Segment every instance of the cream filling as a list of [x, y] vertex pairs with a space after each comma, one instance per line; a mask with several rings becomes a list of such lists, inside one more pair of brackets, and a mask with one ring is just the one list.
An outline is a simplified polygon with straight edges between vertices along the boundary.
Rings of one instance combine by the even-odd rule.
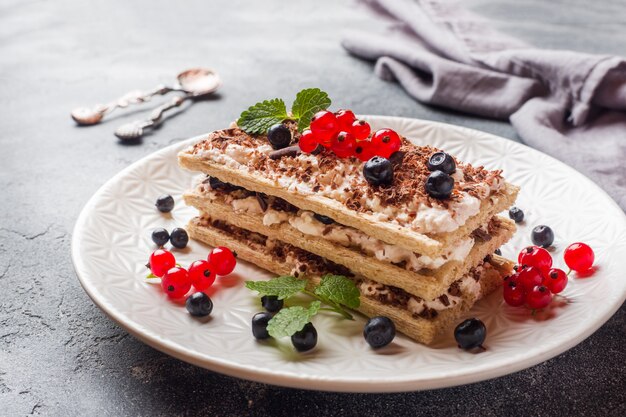
[[[448, 305], [444, 304], [439, 297], [433, 300], [427, 301], [415, 296], [409, 294], [409, 298], [406, 307], [410, 313], [418, 315], [426, 309], [432, 309], [439, 311], [453, 308], [461, 302], [463, 297], [451, 295], [449, 289], [444, 293], [447, 297], [448, 301]], [[359, 285], [361, 294], [368, 297], [376, 298], [380, 296], [388, 296], [390, 292], [389, 288], [382, 284], [368, 280], [363, 280]], [[458, 281], [462, 293], [466, 294], [470, 294], [473, 300], [480, 298], [482, 290], [479, 282], [469, 275], [466, 275]]]
[[[480, 211], [481, 199], [486, 199], [491, 193], [499, 190], [505, 184], [502, 179], [494, 177], [491, 186], [485, 182], [473, 187], [479, 191], [480, 199], [463, 192], [460, 199], [451, 203], [448, 209], [440, 207], [430, 207], [415, 199], [402, 207], [383, 206], [378, 198], [369, 199], [364, 196], [360, 202], [362, 207], [369, 209], [375, 220], [391, 223], [410, 228], [421, 233], [440, 233], [451, 232], [457, 229]], [[279, 186], [292, 192], [307, 195], [323, 195], [343, 203], [348, 199], [350, 193], [344, 190], [368, 186], [362, 174], [363, 163], [354, 163], [353, 159], [339, 164], [332, 170], [323, 172], [319, 169], [317, 157], [309, 154], [299, 154], [298, 161], [304, 170], [309, 166], [321, 187], [315, 192], [310, 183], [301, 182], [297, 178], [276, 173], [270, 174]], [[253, 164], [259, 160], [262, 155], [270, 153], [272, 149], [270, 145], [262, 145], [256, 148], [249, 148], [235, 144], [228, 144], [224, 151], [218, 148], [212, 148], [199, 152], [199, 156], [232, 168], [250, 171], [248, 164]], [[463, 173], [458, 169], [453, 176], [456, 182], [463, 183]], [[282, 169], [291, 167], [282, 160], [279, 165]], [[415, 218], [411, 219], [408, 213], [416, 213]]]
[[[462, 240], [454, 248], [438, 257], [432, 257], [417, 254], [412, 251], [397, 245], [389, 244], [366, 234], [356, 229], [336, 223], [326, 225], [315, 219], [313, 211], [299, 210], [297, 214], [275, 210], [268, 208], [263, 215], [262, 223], [266, 226], [271, 226], [275, 224], [287, 223], [304, 234], [319, 237], [342, 246], [355, 248], [379, 260], [395, 264], [404, 263], [405, 269], [416, 272], [424, 268], [431, 269], [439, 268], [449, 261], [463, 261], [469, 254], [474, 244], [474, 239], [470, 237]], [[225, 202], [231, 205], [236, 213], [256, 215], [261, 215], [263, 211], [259, 202], [255, 196], [236, 198], [237, 191], [224, 195]], [[214, 201], [221, 198], [219, 194], [205, 189], [200, 191]]]

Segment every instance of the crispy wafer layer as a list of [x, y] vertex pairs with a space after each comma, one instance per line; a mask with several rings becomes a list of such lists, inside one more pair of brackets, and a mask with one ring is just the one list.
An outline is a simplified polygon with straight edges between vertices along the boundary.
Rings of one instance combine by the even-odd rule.
[[[442, 311], [434, 317], [419, 317], [404, 309], [395, 305], [385, 304], [373, 298], [361, 295], [361, 305], [358, 310], [368, 316], [384, 315], [391, 318], [399, 331], [419, 342], [429, 344], [435, 340], [436, 336], [452, 326], [461, 314], [470, 309], [477, 300], [494, 290], [501, 282], [503, 277], [510, 273], [512, 266], [510, 262], [494, 255], [474, 272], [480, 286], [480, 291], [461, 293], [460, 302], [453, 307]], [[313, 273], [305, 276], [311, 283], [316, 283], [325, 272], [324, 267], [330, 273], [342, 272], [345, 268], [322, 259], [303, 250], [293, 247], [289, 251], [289, 256], [276, 256], [266, 238], [262, 235], [252, 234], [258, 237], [235, 233], [228, 233], [213, 226], [208, 222], [195, 218], [188, 224], [188, 231], [193, 238], [214, 246], [225, 245], [237, 252], [240, 258], [280, 275], [291, 274], [295, 264], [305, 265], [313, 261], [318, 264]], [[359, 279], [357, 274], [354, 278]]]
[[516, 228], [512, 221], [496, 216], [491, 222], [489, 240], [477, 240], [467, 257], [462, 261], [449, 261], [436, 270], [425, 270], [414, 272], [371, 256], [364, 256], [358, 249], [341, 246], [321, 237], [305, 234], [286, 222], [267, 226], [263, 224], [263, 214], [248, 213], [244, 215], [234, 212], [231, 205], [219, 200], [211, 201], [199, 194], [191, 192], [184, 195], [185, 202], [195, 207], [212, 218], [221, 220], [241, 228], [259, 233], [274, 239], [280, 240], [347, 267], [355, 273], [384, 284], [396, 286], [410, 293], [426, 299], [433, 299], [442, 293], [448, 286], [481, 262], [486, 256], [491, 254], [511, 238]]
[[320, 195], [301, 194], [282, 187], [278, 183], [259, 174], [217, 163], [198, 155], [183, 151], [179, 155], [179, 164], [186, 169], [202, 172], [226, 182], [242, 187], [248, 190], [262, 193], [282, 198], [297, 207], [310, 210], [316, 213], [330, 217], [342, 224], [361, 230], [371, 236], [375, 236], [384, 241], [398, 244], [417, 253], [423, 254], [434, 257], [441, 255], [450, 244], [469, 234], [475, 229], [484, 224], [495, 215], [511, 206], [515, 201], [519, 188], [508, 183], [498, 192], [482, 201], [478, 214], [471, 217], [460, 227], [452, 232], [429, 236], [392, 223], [379, 221], [373, 214], [363, 213], [348, 209], [345, 205], [336, 200]]

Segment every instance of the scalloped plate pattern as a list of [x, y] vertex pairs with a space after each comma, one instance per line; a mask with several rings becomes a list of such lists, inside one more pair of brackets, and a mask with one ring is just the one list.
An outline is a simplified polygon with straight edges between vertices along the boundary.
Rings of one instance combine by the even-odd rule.
[[[626, 217], [621, 209], [597, 186], [581, 174], [553, 158], [520, 144], [475, 130], [422, 120], [381, 116], [368, 116], [373, 128], [388, 127], [395, 129], [418, 144], [429, 144], [443, 149], [472, 164], [481, 164], [491, 169], [502, 169], [507, 180], [523, 187], [517, 202], [527, 216], [513, 239], [502, 249], [505, 256], [514, 257], [518, 250], [530, 243], [530, 230], [536, 224], [548, 224], [556, 233], [553, 255], [557, 266], [565, 269], [561, 252], [570, 242], [585, 241], [596, 251], [596, 272], [589, 278], [572, 277], [560, 301], [555, 301], [549, 309], [533, 316], [527, 311], [505, 305], [499, 294], [494, 294], [478, 303], [468, 315], [481, 318], [488, 327], [487, 350], [479, 355], [458, 350], [451, 335], [444, 337], [433, 347], [425, 347], [399, 335], [390, 346], [378, 351], [371, 350], [362, 338], [363, 316], [352, 322], [321, 313], [314, 320], [320, 337], [316, 349], [308, 354], [296, 354], [286, 340], [273, 344], [258, 343], [251, 335], [250, 318], [262, 308], [255, 296], [241, 285], [245, 279], [271, 278], [270, 273], [241, 261], [232, 275], [219, 279], [210, 293], [215, 305], [210, 321], [193, 320], [182, 305], [169, 301], [158, 286], [144, 282], [146, 261], [153, 248], [149, 233], [154, 227], [182, 227], [196, 212], [182, 203], [181, 194], [189, 185], [194, 174], [177, 167], [176, 153], [202, 137], [196, 137], [163, 149], [136, 162], [107, 182], [88, 202], [77, 220], [72, 240], [72, 257], [79, 280], [93, 301], [119, 325], [144, 342], [179, 359], [225, 374], [266, 383], [309, 389], [357, 392], [386, 392], [430, 389], [469, 383], [500, 376], [532, 366], [560, 354], [584, 340], [614, 314], [626, 297]], [[175, 253], [178, 261], [184, 265], [206, 256], [209, 247], [192, 241], [186, 249]], [[176, 206], [171, 215], [163, 215], [154, 208], [155, 197], [165, 193], [175, 195]]]

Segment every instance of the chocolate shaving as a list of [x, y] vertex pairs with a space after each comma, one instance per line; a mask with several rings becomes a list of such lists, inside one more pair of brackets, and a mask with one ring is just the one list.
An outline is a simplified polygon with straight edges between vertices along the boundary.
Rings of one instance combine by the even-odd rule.
[[258, 202], [263, 212], [267, 211], [268, 207], [267, 198], [263, 193], [256, 192], [255, 195]]
[[491, 240], [492, 236], [481, 228], [476, 228], [470, 235], [474, 238], [485, 242]]
[[458, 297], [461, 295], [461, 291], [460, 286], [458, 282], [453, 282], [450, 286], [448, 290], [448, 291], [451, 296]]
[[450, 303], [448, 296], [446, 294], [442, 294], [439, 298], [439, 299], [443, 305], [447, 307], [448, 305], [449, 307]]
[[277, 160], [282, 158], [285, 157], [294, 157], [301, 153], [300, 148], [298, 145], [295, 145], [273, 151], [269, 154], [269, 158], [273, 160]]

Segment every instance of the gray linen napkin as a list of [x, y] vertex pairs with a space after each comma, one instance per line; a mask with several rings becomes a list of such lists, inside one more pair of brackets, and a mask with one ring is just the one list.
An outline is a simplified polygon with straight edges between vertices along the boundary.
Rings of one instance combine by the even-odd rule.
[[365, 2], [382, 18], [390, 22], [384, 33], [349, 32], [342, 41], [343, 47], [356, 56], [376, 61], [375, 72], [380, 78], [400, 83], [407, 93], [419, 101], [486, 117], [509, 120], [525, 143], [568, 163], [590, 177], [603, 188], [626, 210], [626, 60], [620, 57], [579, 53], [568, 51], [538, 49], [490, 28], [487, 21], [449, 1], [439, 0], [369, 0]]

